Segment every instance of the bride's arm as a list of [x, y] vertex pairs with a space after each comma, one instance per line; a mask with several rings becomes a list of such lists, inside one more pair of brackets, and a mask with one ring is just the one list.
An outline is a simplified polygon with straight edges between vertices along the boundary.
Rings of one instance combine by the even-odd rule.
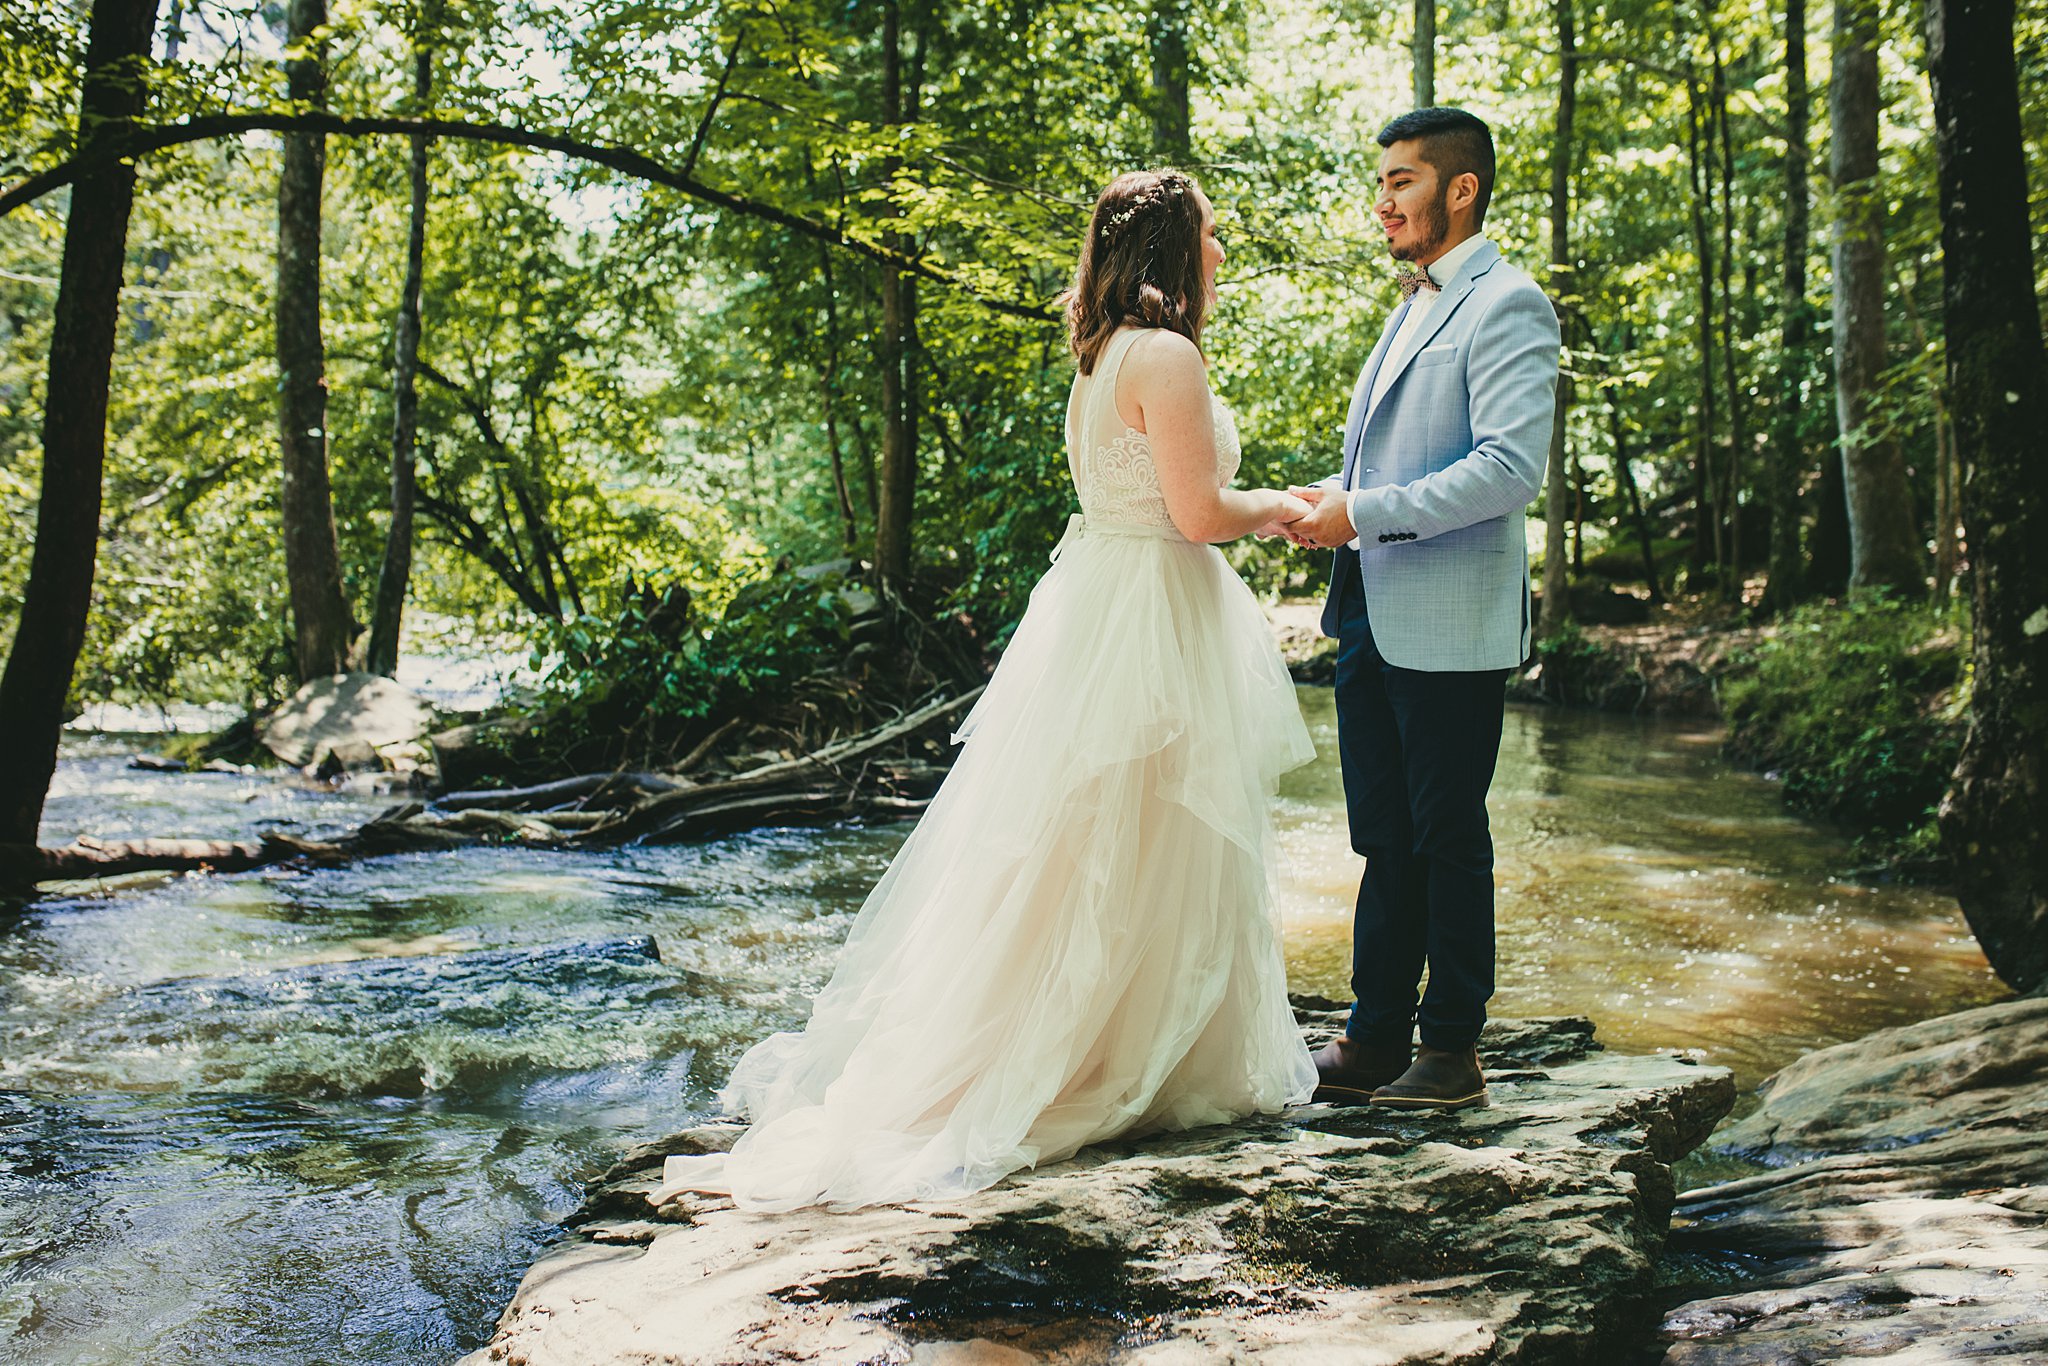
[[1243, 491], [1218, 487], [1216, 438], [1205, 364], [1197, 347], [1180, 334], [1161, 329], [1131, 347], [1118, 378], [1119, 411], [1139, 410], [1133, 426], [1148, 435], [1162, 493], [1176, 529], [1193, 542], [1231, 541], [1275, 522], [1294, 519], [1309, 510], [1305, 502], [1277, 489]]

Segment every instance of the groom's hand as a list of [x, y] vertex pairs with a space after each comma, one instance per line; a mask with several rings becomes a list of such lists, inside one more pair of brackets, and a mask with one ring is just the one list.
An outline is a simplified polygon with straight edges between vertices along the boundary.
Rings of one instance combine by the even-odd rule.
[[1356, 535], [1348, 514], [1348, 499], [1340, 493], [1330, 497], [1331, 490], [1320, 487], [1305, 488], [1292, 487], [1289, 492], [1311, 503], [1310, 513], [1286, 527], [1286, 535], [1297, 545], [1331, 549], [1344, 545]]

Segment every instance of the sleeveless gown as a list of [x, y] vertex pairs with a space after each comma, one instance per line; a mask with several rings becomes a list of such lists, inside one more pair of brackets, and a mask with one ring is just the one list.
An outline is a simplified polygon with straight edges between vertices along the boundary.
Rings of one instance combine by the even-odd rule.
[[[1113, 401], [1118, 370], [1147, 330], [1126, 327], [1106, 345], [1093, 375], [1076, 378], [1066, 415], [1068, 459], [1081, 504], [987, 689], [954, 738], [964, 746], [941, 789], [862, 908], [805, 1030], [769, 1036], [741, 1057], [719, 1101], [751, 1122], [729, 1154], [668, 1158], [663, 1189], [727, 1192], [742, 1209], [843, 1208], [963, 1195], [1114, 1136], [1219, 1123], [1307, 1100], [1317, 1076], [1290, 1010], [1272, 901], [1269, 805], [1278, 775], [1314, 757], [1291, 684], [1256, 600], [1216, 548], [1182, 538], [1168, 515], [1146, 436], [1121, 422]], [[1221, 486], [1236, 473], [1241, 451], [1229, 412], [1214, 398]]]

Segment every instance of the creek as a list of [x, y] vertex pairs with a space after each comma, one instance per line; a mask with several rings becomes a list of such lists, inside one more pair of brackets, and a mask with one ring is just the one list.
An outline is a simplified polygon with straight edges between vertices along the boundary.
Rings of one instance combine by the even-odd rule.
[[[907, 827], [759, 831], [713, 843], [580, 855], [500, 848], [390, 857], [327, 870], [269, 869], [232, 877], [138, 878], [0, 907], [0, 1363], [439, 1363], [482, 1344], [527, 1266], [579, 1204], [583, 1185], [629, 1146], [699, 1119], [738, 1052], [766, 1031], [799, 1023], [863, 897], [908, 831]], [[1950, 897], [1934, 889], [1853, 882], [1848, 842], [1785, 814], [1773, 783], [1725, 764], [1711, 728], [1598, 714], [1511, 707], [1493, 796], [1501, 952], [1495, 1015], [1588, 1014], [1613, 1049], [1682, 1051], [1733, 1068], [1743, 1090], [1811, 1048], [2003, 997]], [[342, 828], [387, 804], [272, 775], [158, 774], [125, 767], [136, 741], [103, 736], [68, 740], [43, 834], [243, 836], [277, 821], [302, 834]], [[1277, 809], [1289, 978], [1294, 990], [1348, 998], [1349, 908], [1360, 865], [1346, 843], [1329, 692], [1300, 690], [1323, 759], [1288, 778]], [[1682, 1187], [1719, 1175], [1712, 1160], [1681, 1170]]]

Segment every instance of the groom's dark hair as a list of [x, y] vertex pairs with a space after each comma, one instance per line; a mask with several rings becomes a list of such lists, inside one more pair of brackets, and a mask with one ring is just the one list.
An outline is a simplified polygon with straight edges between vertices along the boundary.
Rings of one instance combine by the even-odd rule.
[[1414, 140], [1419, 143], [1421, 156], [1445, 182], [1458, 175], [1469, 173], [1477, 177], [1478, 189], [1474, 204], [1476, 222], [1483, 222], [1494, 184], [1496, 165], [1494, 146], [1487, 123], [1460, 108], [1432, 107], [1409, 112], [1392, 120], [1377, 134], [1377, 144], [1384, 148], [1400, 141]]

